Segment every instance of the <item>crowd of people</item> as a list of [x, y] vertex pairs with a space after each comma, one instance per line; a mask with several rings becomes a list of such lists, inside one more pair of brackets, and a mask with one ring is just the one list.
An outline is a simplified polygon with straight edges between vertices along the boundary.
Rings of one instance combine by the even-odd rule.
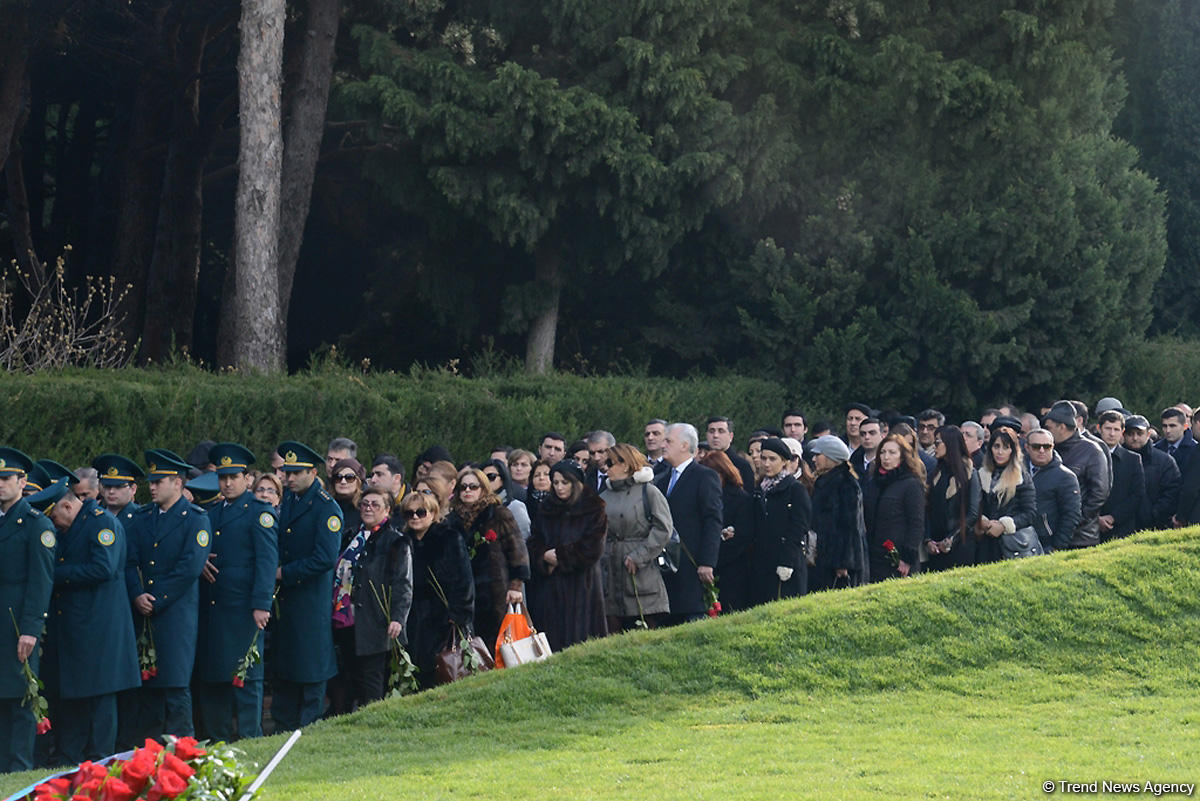
[[[1105, 397], [1094, 408], [1066, 399], [1026, 413], [1008, 405], [986, 410], [979, 419], [952, 426], [936, 408], [912, 416], [850, 403], [839, 432], [792, 409], [735, 447], [732, 421], [719, 415], [705, 420], [704, 439], [691, 423], [649, 420], [639, 447], [596, 429], [576, 441], [549, 431], [531, 451], [502, 445], [481, 459], [456, 462], [443, 446], [428, 447], [408, 470], [390, 453], [360, 463], [355, 442], [335, 437], [324, 456], [301, 442], [282, 442], [259, 471], [253, 453], [237, 443], [201, 443], [186, 459], [164, 448], [145, 451], [144, 465], [111, 452], [76, 470], [0, 447], [0, 600], [8, 606], [14, 630], [0, 639], [0, 766], [12, 770], [98, 757], [166, 732], [228, 740], [263, 734], [264, 682], [270, 682], [270, 716], [277, 730], [293, 729], [385, 697], [403, 644], [421, 687], [433, 686], [438, 653], [469, 634], [495, 644], [508, 610], [522, 604], [555, 650], [621, 630], [678, 624], [812, 592], [1097, 544], [1133, 531], [1200, 523], [1199, 413], [1182, 403], [1150, 420]], [[39, 722], [31, 702], [30, 675], [41, 678], [54, 726]], [[150, 503], [134, 502], [141, 481], [148, 482]]]

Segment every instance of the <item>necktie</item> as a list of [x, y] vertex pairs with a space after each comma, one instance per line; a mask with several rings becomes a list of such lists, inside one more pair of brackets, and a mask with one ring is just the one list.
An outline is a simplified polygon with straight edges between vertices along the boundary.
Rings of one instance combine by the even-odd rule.
[[673, 467], [666, 495], [670, 496], [679, 477], [679, 470]]

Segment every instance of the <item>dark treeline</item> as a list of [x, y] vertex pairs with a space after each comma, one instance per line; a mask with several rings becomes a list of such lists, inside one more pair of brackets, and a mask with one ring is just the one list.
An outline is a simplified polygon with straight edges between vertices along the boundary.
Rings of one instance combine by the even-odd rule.
[[[1031, 404], [1062, 393], [1103, 394], [1147, 334], [1197, 335], [1200, 174], [1195, 137], [1199, 11], [1182, 0], [924, 3], [859, 0], [628, 2], [301, 0], [290, 4], [284, 56], [285, 147], [280, 262], [291, 368], [326, 344], [386, 369], [486, 353], [543, 367], [672, 375], [728, 370], [771, 377], [831, 408], [846, 397], [869, 397], [901, 407], [930, 399], [963, 410], [1000, 398]], [[238, 1], [0, 0], [0, 256], [27, 265], [30, 250], [45, 262], [71, 244], [67, 280], [108, 274], [130, 284], [126, 330], [142, 361], [185, 350], [208, 364], [228, 364], [238, 148]], [[332, 84], [310, 203], [288, 176], [323, 77]], [[325, 15], [339, 18], [328, 69], [312, 51]]]

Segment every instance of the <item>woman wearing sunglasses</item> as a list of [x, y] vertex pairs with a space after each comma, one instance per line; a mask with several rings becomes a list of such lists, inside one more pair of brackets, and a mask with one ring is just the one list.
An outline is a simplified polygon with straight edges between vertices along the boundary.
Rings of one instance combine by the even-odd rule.
[[337, 679], [329, 684], [331, 714], [349, 713], [356, 707], [383, 698], [386, 690], [390, 641], [403, 638], [412, 598], [412, 582], [410, 542], [393, 522], [390, 496], [383, 489], [369, 488], [361, 494], [359, 505], [360, 524], [336, 564], [332, 619], [339, 671]]
[[416, 678], [424, 689], [435, 685], [435, 658], [457, 627], [464, 634], [471, 631], [474, 611], [474, 583], [469, 559], [462, 534], [442, 519], [439, 502], [435, 494], [413, 492], [405, 496], [398, 506], [406, 534], [411, 538], [413, 591], [407, 626], [408, 651], [419, 672]]
[[355, 458], [345, 458], [336, 462], [330, 474], [330, 492], [341, 509], [343, 514], [342, 541], [341, 546], [343, 550], [348, 545], [350, 537], [358, 530], [360, 519], [358, 508], [365, 479], [365, 470]]
[[648, 628], [654, 628], [662, 617], [669, 613], [668, 594], [656, 559], [668, 541], [673, 527], [672, 516], [666, 499], [652, 483], [653, 473], [640, 452], [627, 442], [610, 447], [606, 463], [607, 485], [600, 498], [604, 501], [608, 522], [608, 531], [604, 554], [604, 595], [608, 629], [613, 632], [629, 629], [643, 621]]
[[524, 538], [513, 516], [493, 491], [484, 471], [478, 468], [466, 468], [460, 472], [453, 497], [448, 522], [462, 532], [471, 563], [475, 586], [474, 630], [489, 646], [495, 642], [508, 605], [523, 602], [523, 584], [530, 577], [529, 559]]

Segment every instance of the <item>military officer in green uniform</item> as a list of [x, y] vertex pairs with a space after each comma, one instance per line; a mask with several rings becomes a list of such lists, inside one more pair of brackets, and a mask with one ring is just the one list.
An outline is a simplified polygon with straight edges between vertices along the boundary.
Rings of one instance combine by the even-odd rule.
[[135, 500], [139, 481], [145, 479], [145, 474], [135, 462], [121, 455], [112, 453], [104, 453], [94, 459], [91, 465], [97, 471], [100, 487], [102, 505], [118, 519], [127, 530], [139, 507]]
[[182, 494], [184, 479], [191, 467], [176, 454], [163, 448], [145, 451], [152, 502], [135, 515], [130, 527], [125, 585], [133, 607], [135, 632], [149, 631], [153, 637], [157, 660], [155, 676], [145, 677], [139, 695], [139, 736], [160, 737], [165, 733], [181, 736], [194, 734], [191, 697], [189, 686], [194, 665], [197, 635], [199, 580], [210, 550], [211, 528], [207, 515], [202, 508], [188, 502]]
[[64, 465], [52, 459], [41, 459], [36, 461], [28, 473], [24, 493], [27, 496], [46, 490], [55, 482], [61, 479], [67, 479], [69, 488], [73, 488], [79, 481], [72, 471]]
[[36, 674], [38, 666], [36, 646], [43, 634], [50, 595], [56, 538], [52, 525], [45, 515], [31, 507], [23, 495], [28, 473], [33, 467], [32, 459], [18, 450], [0, 447], [0, 613], [9, 620], [0, 621], [0, 768], [4, 772], [32, 769], [36, 721], [31, 706], [24, 703], [27, 684], [22, 667], [27, 661]]
[[45, 491], [28, 499], [45, 509], [59, 533], [45, 654], [46, 663], [55, 676], [54, 729], [60, 761], [72, 764], [114, 753], [118, 721], [117, 693], [139, 686], [139, 679], [134, 632], [124, 583], [127, 535], [120, 522], [94, 500], [82, 500], [69, 491], [66, 479], [61, 479]]
[[264, 648], [262, 631], [270, 620], [278, 560], [276, 515], [272, 507], [254, 497], [249, 467], [256, 459], [248, 449], [234, 443], [218, 443], [208, 451], [215, 466], [222, 500], [208, 509], [213, 537], [209, 563], [204, 574], [207, 584], [201, 584], [200, 635], [196, 664], [197, 704], [209, 738], [231, 742], [234, 738], [233, 718], [236, 711], [238, 737], [262, 737], [263, 666], [261, 661], [249, 668], [237, 687], [233, 682], [236, 669], [253, 642], [261, 654]]
[[332, 608], [333, 576], [341, 540], [342, 514], [337, 503], [317, 480], [317, 469], [323, 462], [322, 457], [306, 445], [295, 441], [282, 443], [277, 450], [282, 458], [287, 484], [280, 511], [278, 617], [273, 627], [273, 690], [272, 715], [279, 730], [295, 730], [321, 717], [326, 683], [337, 671], [332, 638]]

